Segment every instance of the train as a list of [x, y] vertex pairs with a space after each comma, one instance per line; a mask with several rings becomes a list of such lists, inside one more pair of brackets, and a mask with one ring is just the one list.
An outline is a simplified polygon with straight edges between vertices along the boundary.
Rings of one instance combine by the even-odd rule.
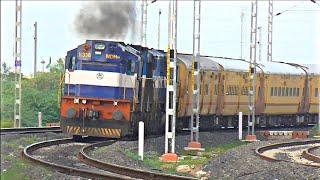
[[[86, 40], [86, 42], [67, 52], [65, 59], [65, 69], [60, 107], [60, 126], [63, 131], [75, 137], [92, 136], [115, 138], [129, 137], [137, 134], [138, 121], [144, 121], [146, 134], [159, 134], [164, 133], [166, 106], [166, 80], [167, 52], [162, 50], [149, 48], [138, 45], [127, 44], [123, 42], [100, 40]], [[256, 127], [293, 126], [301, 125], [316, 124], [319, 111], [319, 96], [320, 66], [315, 64], [309, 65], [296, 64], [277, 61], [270, 62], [257, 62], [257, 74], [255, 103]], [[248, 108], [249, 78], [250, 74], [249, 70], [250, 62], [244, 59], [209, 56], [200, 56], [200, 130], [238, 128], [238, 113], [242, 112], [244, 116], [243, 126], [247, 125]], [[190, 128], [190, 122], [192, 99], [191, 75], [193, 55], [189, 54], [177, 53], [177, 78], [176, 131], [182, 131]]]

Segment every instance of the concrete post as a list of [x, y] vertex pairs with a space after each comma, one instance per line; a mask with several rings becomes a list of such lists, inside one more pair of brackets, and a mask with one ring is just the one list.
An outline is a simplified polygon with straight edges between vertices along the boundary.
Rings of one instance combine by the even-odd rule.
[[140, 121], [139, 122], [139, 127], [138, 142], [138, 153], [140, 157], [141, 160], [143, 160], [143, 156], [144, 142], [144, 122]]
[[42, 112], [38, 112], [38, 127], [42, 127]]
[[239, 134], [239, 140], [242, 140], [242, 112], [239, 112], [239, 121], [237, 122], [239, 122], [238, 126]]

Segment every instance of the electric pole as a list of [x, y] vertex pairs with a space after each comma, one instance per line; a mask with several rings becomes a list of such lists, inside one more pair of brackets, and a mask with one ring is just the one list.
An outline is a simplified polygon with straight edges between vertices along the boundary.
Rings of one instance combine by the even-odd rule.
[[141, 11], [142, 15], [141, 13], [141, 45], [144, 45], [146, 48], [147, 41], [146, 37], [147, 25], [147, 0], [142, 0]]
[[159, 13], [158, 24], [158, 49], [160, 49], [160, 30], [161, 16], [161, 9], [159, 9]]
[[21, 88], [22, 90], [21, 83], [21, 64], [22, 60], [21, 55], [22, 27], [22, 0], [16, 0], [15, 13], [15, 93], [14, 112], [14, 127], [21, 127], [21, 103], [22, 105], [21, 98]]
[[269, 0], [268, 18], [268, 46], [267, 57], [267, 61], [269, 62], [273, 61], [272, 56], [272, 40], [273, 36], [272, 38], [273, 30], [273, 0]]
[[250, 58], [249, 79], [250, 83], [249, 90], [249, 110], [250, 114], [248, 117], [248, 135], [246, 136], [246, 140], [252, 141], [256, 141], [256, 137], [254, 133], [255, 115], [255, 105], [256, 85], [256, 54], [257, 34], [257, 2], [258, 4], [257, 0], [253, 0], [251, 6], [251, 24], [250, 45]]
[[201, 4], [201, 0], [194, 0], [194, 6], [193, 27], [193, 56], [191, 77], [192, 95], [192, 106], [190, 123], [191, 133], [191, 140], [188, 145], [188, 148], [201, 148], [201, 144], [199, 142], [199, 122], [200, 100], [200, 48], [200, 26]]
[[260, 26], [258, 27], [259, 33], [259, 37], [258, 41], [259, 47], [259, 62], [263, 61], [262, 60], [262, 26]]
[[34, 25], [34, 78], [36, 77], [37, 69], [37, 22], [35, 22]]
[[243, 9], [242, 9], [240, 17], [241, 19], [241, 31], [240, 44], [241, 54], [240, 59], [244, 58], [243, 57], [243, 24], [244, 14]]
[[[165, 134], [165, 153], [162, 157], [162, 161], [167, 162], [177, 162], [179, 157], [175, 153], [175, 136], [176, 114], [176, 72], [177, 50], [177, 0], [169, 0], [168, 27], [168, 41], [167, 64], [167, 75], [166, 98], [166, 111]], [[171, 49], [173, 50], [173, 58], [171, 58], [172, 54]]]

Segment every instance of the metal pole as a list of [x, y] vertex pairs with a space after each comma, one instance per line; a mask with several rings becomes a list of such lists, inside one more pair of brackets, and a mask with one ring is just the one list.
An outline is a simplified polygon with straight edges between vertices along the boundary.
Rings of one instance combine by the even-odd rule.
[[160, 24], [161, 20], [160, 22], [161, 18], [161, 9], [159, 9], [159, 13], [158, 26], [158, 49], [160, 49]]
[[141, 33], [140, 36], [140, 43], [142, 46], [143, 42], [143, 32], [144, 28], [143, 24], [144, 20], [144, 13], [143, 15], [144, 11], [144, 0], [141, 0], [141, 25], [140, 30], [141, 28], [140, 33]]
[[[251, 44], [250, 45], [250, 67], [249, 74], [250, 74], [249, 78], [250, 83], [249, 90], [249, 111], [252, 119], [248, 118], [248, 129], [249, 130], [248, 135], [254, 135], [255, 112], [255, 93], [256, 87], [255, 89], [256, 81], [256, 54], [257, 34], [257, 0], [253, 0], [252, 2], [251, 13], [251, 33], [250, 40]], [[252, 127], [252, 130], [250, 134], [250, 131], [250, 127]]]
[[21, 87], [21, 60], [22, 62], [21, 55], [21, 43], [22, 37], [21, 39], [22, 33], [22, 1], [20, 0], [16, 0], [15, 22], [15, 93], [14, 112], [14, 127], [21, 127]]
[[37, 22], [35, 22], [34, 25], [34, 78], [36, 77], [37, 67]]
[[259, 62], [263, 61], [262, 60], [262, 27], [260, 26], [258, 27], [259, 33], [259, 38], [258, 42], [259, 46]]
[[143, 13], [142, 18], [142, 43], [146, 48], [147, 44], [147, 35], [146, 37], [147, 29], [147, 0], [143, 0], [142, 8], [143, 12], [141, 13]]
[[[192, 82], [191, 83], [193, 92], [192, 97], [192, 103], [191, 118], [190, 122], [191, 132], [191, 142], [195, 141], [196, 142], [200, 141], [199, 140], [199, 113], [200, 107], [199, 109], [200, 103], [200, 62], [199, 64], [200, 56], [200, 24], [201, 4], [201, 0], [194, 0], [194, 6], [193, 27], [193, 52], [192, 73], [191, 71], [192, 76], [191, 78]], [[194, 123], [194, 119], [196, 120]]]
[[240, 59], [244, 58], [243, 57], [243, 24], [244, 14], [243, 9], [242, 9], [240, 17], [241, 19], [241, 35], [240, 42], [241, 54]]
[[267, 61], [272, 61], [272, 45], [273, 41], [272, 43], [273, 26], [273, 0], [269, 0], [268, 18], [268, 46], [267, 57]]
[[254, 44], [255, 42], [254, 49], [254, 67], [253, 86], [253, 90], [252, 107], [252, 135], [256, 134], [255, 133], [255, 115], [256, 107], [255, 109], [256, 95], [256, 58], [257, 60], [256, 56], [257, 52], [256, 54], [257, 35], [257, 14], [258, 0], [256, 0], [255, 7], [255, 13], [256, 15], [254, 19], [255, 21], [254, 32], [255, 30], [254, 37]]
[[166, 96], [166, 113], [165, 132], [165, 153], [168, 153], [169, 145], [169, 140], [170, 140], [172, 136], [170, 131], [169, 128], [170, 115], [172, 114], [169, 110], [170, 91], [169, 88], [171, 83], [170, 78], [170, 66], [171, 59], [170, 61], [171, 36], [171, 0], [169, 1], [168, 20], [168, 40], [167, 59], [167, 73]]
[[[169, 5], [169, 13], [168, 17], [169, 21], [168, 28], [168, 40], [167, 65], [167, 76], [166, 99], [166, 114], [165, 135], [165, 153], [168, 153], [169, 147], [170, 145], [171, 149], [171, 153], [175, 153], [175, 132], [176, 110], [176, 72], [177, 50], [177, 0], [170, 0]], [[172, 59], [170, 56], [170, 49], [174, 49], [174, 56]]]

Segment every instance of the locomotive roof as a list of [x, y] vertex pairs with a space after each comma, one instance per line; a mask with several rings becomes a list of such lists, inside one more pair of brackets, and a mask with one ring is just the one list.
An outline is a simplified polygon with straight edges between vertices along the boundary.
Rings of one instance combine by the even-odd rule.
[[306, 64], [302, 65], [308, 68], [307, 71], [309, 74], [314, 75], [320, 75], [320, 64]]
[[[200, 58], [200, 69], [203, 70], [219, 71], [219, 64], [218, 64], [215, 62], [211, 61], [208, 57], [202, 56]], [[191, 69], [192, 67], [192, 63], [193, 55], [189, 54], [178, 54], [178, 59], [184, 63], [188, 69]]]
[[301, 67], [296, 66], [284, 63], [278, 62], [258, 62], [259, 65], [263, 70], [265, 74], [277, 74], [294, 75], [305, 75], [305, 73]]

